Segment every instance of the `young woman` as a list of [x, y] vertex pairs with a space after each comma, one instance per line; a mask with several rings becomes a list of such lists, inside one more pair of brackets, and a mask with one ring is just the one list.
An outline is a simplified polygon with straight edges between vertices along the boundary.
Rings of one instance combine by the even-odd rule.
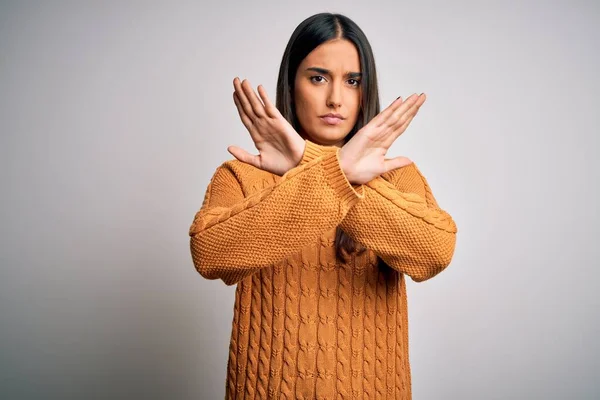
[[306, 18], [293, 32], [283, 57], [278, 78], [276, 106], [271, 103], [263, 87], [258, 85], [258, 97], [249, 82], [234, 79], [234, 103], [260, 154], [255, 156], [234, 145], [227, 148], [235, 158], [218, 167], [209, 184], [203, 202], [190, 229], [192, 259], [197, 270], [206, 279], [220, 279], [227, 285], [237, 284], [226, 382], [226, 399], [284, 398], [289, 399], [411, 399], [405, 274], [418, 282], [431, 278], [448, 266], [454, 253], [456, 226], [450, 215], [440, 209], [426, 181], [413, 162], [404, 157], [386, 158], [387, 149], [406, 129], [425, 100], [424, 94], [397, 99], [380, 114], [374, 57], [366, 36], [354, 22], [342, 15], [325, 13]]

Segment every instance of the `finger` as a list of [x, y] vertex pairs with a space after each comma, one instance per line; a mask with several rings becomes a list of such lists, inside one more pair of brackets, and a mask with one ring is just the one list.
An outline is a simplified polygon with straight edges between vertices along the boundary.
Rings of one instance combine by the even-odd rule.
[[[396, 137], [392, 137], [394, 131], [393, 127], [406, 110], [409, 110], [418, 98], [417, 94], [413, 94], [400, 104], [397, 104], [395, 109], [390, 106], [383, 116], [375, 126], [375, 128], [372, 134], [372, 139], [382, 143], [386, 146], [389, 147]], [[402, 99], [400, 98], [396, 100]]]
[[417, 98], [417, 94], [413, 94], [406, 99], [407, 100], [402, 101], [401, 97], [395, 101], [387, 108], [383, 112], [378, 115], [379, 119], [376, 123], [376, 126], [380, 127], [383, 126], [388, 126], [396, 120], [398, 115], [402, 113], [406, 110], [410, 108]]
[[[370, 134], [371, 138], [375, 141], [389, 147], [395, 138], [396, 137], [391, 137], [394, 132], [393, 126], [395, 125], [404, 111], [410, 109], [416, 100], [417, 96], [413, 94], [410, 96], [403, 102], [392, 112], [392, 108], [385, 110], [385, 114], [379, 114], [383, 116], [379, 121], [375, 123], [374, 127]], [[401, 98], [396, 99], [400, 100]]]
[[394, 110], [400, 106], [403, 102], [401, 95], [400, 97], [399, 97], [395, 100], [385, 109], [377, 115], [371, 120], [375, 125], [376, 126], [380, 126], [382, 122], [386, 119], [392, 114]]
[[383, 123], [385, 125], [391, 127], [398, 124], [398, 122], [404, 115], [409, 114], [414, 111], [416, 105], [418, 105], [424, 95], [419, 95], [413, 94], [399, 107], [395, 109]]
[[408, 165], [412, 164], [412, 160], [408, 159], [410, 158], [400, 156], [392, 159], [388, 159], [384, 160], [384, 165], [386, 169], [386, 173], [387, 172], [400, 168], [404, 167]]
[[235, 92], [244, 112], [251, 120], [255, 120], [256, 116], [248, 99], [243, 89], [240, 81], [238, 77], [236, 77], [233, 82], [235, 90]]
[[259, 155], [253, 155], [249, 153], [241, 148], [236, 146], [229, 146], [227, 149], [229, 153], [233, 155], [237, 159], [242, 162], [252, 165], [258, 168], [259, 166]]
[[247, 116], [241, 104], [238, 96], [236, 92], [234, 92], [233, 95], [234, 102], [238, 111], [238, 113], [242, 122], [247, 129], [252, 135], [253, 128], [252, 130], [253, 123], [251, 119]]
[[386, 148], [389, 148], [392, 144], [406, 129], [413, 119], [415, 115], [412, 115], [400, 126], [395, 129], [390, 131], [388, 135], [385, 139], [383, 143]]
[[262, 85], [259, 85], [257, 89], [261, 99], [264, 104], [264, 108], [268, 116], [273, 117], [277, 117], [279, 113], [279, 112], [275, 106], [274, 106], [270, 100], [266, 91]]
[[[423, 93], [416, 97], [416, 98], [415, 102], [411, 105], [409, 109], [404, 112], [400, 118], [401, 121], [403, 117], [404, 119], [405, 120], [412, 115], [415, 115], [426, 100], [426, 95]], [[403, 123], [404, 121], [400, 122]]]
[[401, 117], [396, 120], [394, 124], [390, 126], [386, 134], [387, 135], [383, 141], [385, 145], [389, 147], [406, 129], [410, 123], [414, 118], [418, 112], [421, 106], [425, 100], [424, 93], [413, 105], [410, 109], [405, 112]]
[[416, 115], [417, 114], [415, 114], [403, 123], [398, 129], [399, 133], [397, 137], [403, 133], [406, 129], [408, 126], [412, 121]]
[[421, 94], [415, 103], [411, 107], [411, 108], [404, 113], [396, 122], [396, 123], [390, 127], [395, 131], [406, 123], [410, 119], [414, 118], [419, 111], [421, 107], [424, 103], [426, 98], [425, 94]]
[[266, 116], [265, 107], [254, 91], [250, 83], [247, 79], [243, 80], [241, 85], [244, 92], [256, 116], [264, 118]]

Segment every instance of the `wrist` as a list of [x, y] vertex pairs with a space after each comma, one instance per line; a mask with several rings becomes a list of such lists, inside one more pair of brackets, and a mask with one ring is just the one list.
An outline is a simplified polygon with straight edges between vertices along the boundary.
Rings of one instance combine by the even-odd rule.
[[299, 137], [297, 141], [297, 143], [298, 143], [296, 148], [298, 149], [295, 153], [293, 161], [293, 167], [295, 167], [300, 165], [304, 162], [302, 162], [306, 156], [307, 147], [306, 143], [303, 139]]

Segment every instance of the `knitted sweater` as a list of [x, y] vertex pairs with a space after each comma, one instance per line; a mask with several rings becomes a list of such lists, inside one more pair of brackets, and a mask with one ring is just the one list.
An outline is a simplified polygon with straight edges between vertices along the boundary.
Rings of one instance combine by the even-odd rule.
[[[237, 283], [225, 386], [227, 399], [411, 399], [411, 379], [408, 349], [408, 322], [405, 275], [418, 282], [431, 278], [448, 266], [454, 253], [456, 226], [450, 215], [439, 208], [425, 179], [414, 164], [388, 172], [362, 185], [351, 185], [340, 168], [339, 148], [306, 142], [305, 154], [299, 165], [280, 177], [236, 160], [225, 161], [215, 172], [208, 186], [201, 209], [196, 214], [190, 229], [192, 258], [196, 269], [205, 279], [221, 279], [227, 286]], [[336, 260], [334, 242], [337, 225], [368, 250], [353, 255], [347, 263]]]

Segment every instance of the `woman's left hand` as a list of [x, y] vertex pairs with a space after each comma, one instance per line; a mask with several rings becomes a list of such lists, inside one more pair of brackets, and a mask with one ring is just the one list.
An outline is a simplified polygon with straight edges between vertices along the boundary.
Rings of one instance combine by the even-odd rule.
[[258, 86], [259, 100], [248, 80], [241, 81], [236, 77], [233, 82], [235, 90], [233, 94], [234, 101], [243, 124], [249, 132], [260, 155], [253, 155], [237, 146], [229, 146], [227, 150], [239, 161], [250, 164], [258, 168], [281, 176], [299, 164], [304, 154], [305, 146], [305, 141], [270, 101], [264, 88], [260, 85]]

